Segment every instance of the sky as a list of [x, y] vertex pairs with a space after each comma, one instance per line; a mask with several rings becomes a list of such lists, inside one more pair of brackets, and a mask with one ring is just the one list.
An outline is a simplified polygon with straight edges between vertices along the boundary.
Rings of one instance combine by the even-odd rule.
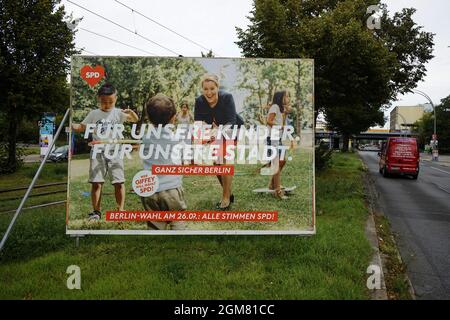
[[[252, 8], [252, 0], [197, 0], [193, 1], [177, 0], [154, 0], [150, 1], [138, 0], [65, 0], [61, 2], [65, 7], [67, 13], [72, 13], [74, 18], [84, 17], [78, 25], [75, 42], [77, 47], [85, 49], [84, 54], [135, 56], [171, 56], [182, 55], [188, 57], [197, 57], [211, 48], [217, 57], [241, 57], [240, 48], [234, 42], [238, 40], [235, 27], [246, 28], [249, 23], [247, 18]], [[394, 12], [406, 7], [413, 7], [417, 9], [413, 19], [427, 31], [435, 33], [434, 58], [426, 64], [427, 74], [423, 81], [416, 87], [429, 95], [435, 104], [450, 94], [450, 20], [447, 16], [450, 12], [450, 0], [384, 0], [390, 12]], [[416, 94], [401, 95], [397, 101], [392, 101], [392, 108], [386, 111], [386, 117], [394, 106], [401, 105], [414, 105], [427, 103], [426, 99]], [[71, 1], [132, 31], [130, 32], [87, 11], [71, 3]], [[96, 35], [92, 32], [123, 42], [136, 48], [131, 48]], [[157, 24], [162, 24], [188, 39], [179, 36]], [[141, 16], [137, 12], [143, 14], [158, 23], [153, 22]], [[118, 1], [135, 10], [124, 7]]]
[[[435, 33], [434, 43], [435, 43], [433, 55], [436, 56], [426, 64], [427, 70], [427, 74], [423, 81], [418, 83], [417, 89], [426, 93], [432, 100], [435, 105], [439, 104], [440, 100], [450, 95], [450, 20], [448, 16], [450, 12], [450, 1], [446, 0], [387, 0], [383, 1], [388, 5], [388, 10], [392, 12], [399, 11], [403, 8], [410, 7], [415, 7], [417, 11], [413, 17], [415, 22], [419, 25], [424, 27], [424, 31]], [[398, 101], [393, 102], [393, 106], [390, 110], [397, 105], [412, 105], [423, 104], [427, 102], [425, 98], [416, 94], [407, 94], [409, 95], [399, 96]]]

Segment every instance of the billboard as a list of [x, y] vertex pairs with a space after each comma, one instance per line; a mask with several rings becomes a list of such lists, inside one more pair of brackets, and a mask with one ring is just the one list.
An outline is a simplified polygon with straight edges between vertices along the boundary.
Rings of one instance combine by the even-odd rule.
[[314, 96], [313, 87], [314, 61], [307, 59], [275, 59], [73, 56], [71, 63], [71, 98], [70, 141], [76, 152], [69, 158], [68, 192], [66, 230], [68, 234], [315, 234], [314, 173]]

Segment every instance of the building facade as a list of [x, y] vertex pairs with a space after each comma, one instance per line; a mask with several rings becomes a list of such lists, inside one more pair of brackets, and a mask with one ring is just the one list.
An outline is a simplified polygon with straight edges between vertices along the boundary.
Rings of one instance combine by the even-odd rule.
[[420, 105], [415, 106], [396, 106], [390, 113], [390, 131], [392, 132], [409, 131], [410, 133], [412, 127], [414, 123], [422, 117], [424, 113], [424, 106]]

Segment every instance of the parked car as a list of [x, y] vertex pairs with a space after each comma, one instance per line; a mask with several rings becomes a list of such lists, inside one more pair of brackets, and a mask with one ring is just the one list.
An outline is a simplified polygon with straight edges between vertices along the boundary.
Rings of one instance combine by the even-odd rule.
[[366, 147], [366, 145], [364, 144], [360, 144], [359, 146], [358, 144], [358, 148], [360, 151], [364, 151]]
[[416, 138], [395, 137], [390, 137], [383, 145], [381, 151], [378, 153], [380, 157], [379, 162], [379, 171], [385, 178], [392, 174], [411, 175], [413, 179], [417, 179], [419, 172], [420, 155]]
[[59, 147], [58, 147], [50, 154], [48, 159], [54, 162], [56, 162], [67, 161], [69, 152], [69, 146], [67, 145]]

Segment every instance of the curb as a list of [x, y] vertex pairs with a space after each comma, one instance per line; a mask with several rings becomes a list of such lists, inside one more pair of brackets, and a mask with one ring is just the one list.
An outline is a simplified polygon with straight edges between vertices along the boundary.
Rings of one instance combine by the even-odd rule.
[[[386, 264], [386, 257], [380, 253], [377, 230], [374, 221], [374, 216], [385, 216], [385, 215], [379, 204], [379, 196], [377, 191], [375, 188], [375, 182], [368, 172], [366, 164], [363, 161], [363, 165], [366, 170], [364, 176], [365, 176], [364, 183], [365, 190], [368, 197], [367, 202], [369, 210], [369, 215], [366, 228], [366, 234], [368, 235], [369, 240], [376, 251], [371, 263], [380, 263], [382, 274], [382, 288], [386, 295], [385, 299], [388, 299], [383, 269], [387, 271]], [[416, 300], [416, 296], [411, 282], [406, 272], [404, 275], [408, 284], [408, 290], [413, 300]], [[404, 264], [398, 249], [395, 239], [391, 233], [391, 240], [395, 243], [397, 259], [403, 264]], [[378, 296], [376, 292], [372, 292], [372, 299], [379, 300]], [[373, 228], [373, 230], [367, 230], [367, 229]]]
[[381, 272], [380, 276], [381, 280], [381, 289], [374, 289], [370, 291], [371, 300], [388, 300], [387, 292], [384, 274], [383, 270], [385, 267], [380, 255], [380, 249], [379, 251], [378, 241], [375, 224], [373, 217], [373, 213], [371, 211], [366, 222], [365, 232], [374, 252], [374, 253], [370, 262], [370, 265], [379, 266]]
[[433, 157], [430, 154], [420, 153], [420, 160], [423, 161], [430, 162], [443, 165], [446, 166], [450, 166], [450, 155], [445, 155], [447, 154], [441, 155], [439, 155], [438, 161], [433, 161]]
[[433, 159], [425, 158], [420, 157], [422, 158], [420, 158], [422, 161], [433, 162], [440, 164], [441, 163], [450, 164], [450, 161], [444, 160], [433, 161]]
[[433, 163], [446, 167], [450, 167], [450, 162], [448, 161], [441, 161], [443, 160], [438, 161], [434, 161], [431, 159], [425, 159], [421, 158], [421, 161], [432, 163]]
[[[373, 250], [373, 255], [369, 265], [380, 266], [380, 271], [381, 289], [374, 289], [370, 290], [371, 300], [388, 300], [387, 291], [384, 273], [385, 275], [384, 269], [386, 269], [385, 264], [382, 258], [381, 258], [379, 246], [378, 237], [375, 224], [374, 217], [373, 202], [366, 199], [367, 206], [369, 210], [368, 218], [366, 222], [365, 231], [366, 236]], [[363, 161], [362, 163], [363, 167], [365, 171], [364, 174], [364, 188], [368, 196], [373, 200], [373, 190], [370, 190], [369, 184], [367, 179], [369, 176], [367, 167]]]

